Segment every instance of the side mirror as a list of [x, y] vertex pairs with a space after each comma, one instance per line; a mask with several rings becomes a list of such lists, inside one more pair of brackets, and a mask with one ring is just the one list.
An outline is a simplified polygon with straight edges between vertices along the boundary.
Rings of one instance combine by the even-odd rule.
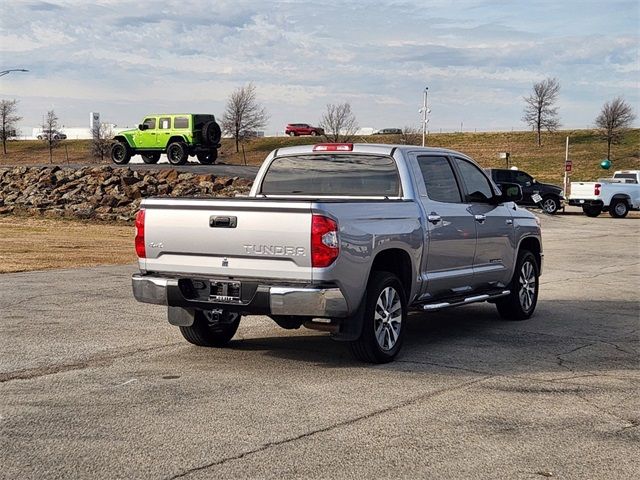
[[513, 183], [508, 183], [499, 183], [499, 186], [502, 192], [502, 194], [496, 197], [498, 203], [509, 202], [517, 202], [522, 200], [523, 196], [522, 189], [520, 185]]
[[138, 127], [139, 130], [143, 131], [148, 129], [150, 127], [146, 124], [139, 124]]

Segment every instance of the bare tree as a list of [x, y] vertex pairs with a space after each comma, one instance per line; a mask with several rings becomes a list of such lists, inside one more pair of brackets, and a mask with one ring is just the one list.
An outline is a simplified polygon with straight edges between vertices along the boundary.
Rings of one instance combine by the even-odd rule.
[[358, 125], [355, 116], [352, 112], [350, 104], [347, 102], [340, 104], [328, 104], [324, 113], [318, 125], [324, 129], [327, 140], [334, 143], [347, 142], [351, 140], [358, 129]]
[[95, 158], [100, 158], [102, 163], [104, 160], [105, 156], [109, 156], [111, 148], [113, 134], [111, 126], [108, 124], [96, 122], [92, 130], [92, 137], [90, 147], [91, 155]]
[[43, 120], [42, 131], [41, 138], [47, 143], [49, 151], [50, 163], [52, 163], [52, 154], [53, 150], [58, 144], [60, 140], [57, 134], [58, 124], [59, 119], [53, 110], [48, 111], [46, 116]]
[[406, 144], [412, 145], [416, 145], [420, 142], [420, 138], [421, 134], [417, 128], [412, 126], [405, 126], [402, 130], [401, 143]]
[[605, 103], [602, 107], [600, 112], [595, 121], [596, 126], [601, 130], [603, 135], [607, 141], [607, 159], [610, 159], [611, 149], [611, 145], [619, 142], [621, 136], [625, 130], [629, 128], [636, 117], [631, 106], [620, 97], [618, 97], [613, 100]]
[[541, 130], [545, 129], [550, 132], [556, 131], [560, 125], [556, 104], [560, 88], [560, 84], [556, 78], [548, 78], [540, 82], [534, 84], [532, 94], [524, 98], [525, 102], [524, 114], [522, 120], [534, 129], [537, 133], [537, 144], [541, 147]]
[[17, 100], [4, 100], [0, 100], [0, 138], [2, 141], [4, 154], [7, 155], [7, 149], [6, 144], [8, 139], [17, 136], [17, 123], [22, 117], [17, 116]]
[[222, 128], [225, 133], [232, 135], [235, 140], [236, 152], [239, 152], [239, 145], [240, 141], [256, 135], [256, 131], [265, 127], [269, 118], [269, 116], [263, 106], [257, 102], [255, 87], [251, 82], [248, 85], [240, 87], [233, 92], [228, 101], [222, 119]]

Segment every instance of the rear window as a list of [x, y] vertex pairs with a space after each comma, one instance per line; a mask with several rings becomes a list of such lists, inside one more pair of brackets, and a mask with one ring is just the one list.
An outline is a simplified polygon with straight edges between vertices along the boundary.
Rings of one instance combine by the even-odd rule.
[[616, 173], [613, 178], [616, 179], [623, 179], [628, 183], [637, 183], [637, 178], [636, 174], [626, 173]]
[[261, 193], [267, 195], [334, 196], [383, 196], [396, 197], [400, 195], [400, 181], [394, 160], [389, 157], [368, 155], [330, 154], [317, 154], [275, 158], [269, 167], [262, 184]]

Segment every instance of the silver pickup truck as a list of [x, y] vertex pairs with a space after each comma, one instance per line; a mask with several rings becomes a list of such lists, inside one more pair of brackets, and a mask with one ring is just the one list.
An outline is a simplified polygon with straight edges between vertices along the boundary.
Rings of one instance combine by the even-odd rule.
[[348, 341], [355, 356], [367, 362], [389, 362], [399, 353], [405, 335], [408, 310], [431, 311], [483, 301], [494, 303], [502, 317], [517, 320], [531, 317], [536, 306], [543, 256], [540, 225], [536, 216], [514, 204], [523, 196], [518, 184], [502, 184], [502, 192], [469, 157], [454, 151], [423, 147], [361, 144], [321, 144], [278, 149], [269, 154], [258, 173], [248, 197], [230, 199], [152, 198], [143, 201], [136, 220], [136, 248], [141, 272], [132, 278], [134, 296], [138, 301], [168, 306], [168, 322], [179, 327], [186, 340], [198, 346], [225, 346], [234, 335], [243, 314], [267, 315], [283, 328], [306, 327], [330, 332], [334, 339]]

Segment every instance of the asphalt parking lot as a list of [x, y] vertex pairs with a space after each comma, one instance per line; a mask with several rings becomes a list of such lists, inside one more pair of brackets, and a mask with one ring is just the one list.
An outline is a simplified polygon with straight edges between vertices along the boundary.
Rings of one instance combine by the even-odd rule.
[[190, 345], [166, 322], [163, 308], [134, 302], [128, 281], [134, 266], [106, 267], [0, 275], [0, 418], [1, 478], [168, 478], [396, 478], [587, 479], [639, 478], [640, 414], [639, 334], [640, 328], [640, 220], [567, 215], [543, 218], [545, 266], [537, 315], [526, 322], [502, 322], [488, 303], [410, 318], [404, 350], [396, 362], [378, 367], [355, 362], [344, 346], [315, 331], [283, 331], [265, 317], [246, 317], [229, 349], [202, 349]]

